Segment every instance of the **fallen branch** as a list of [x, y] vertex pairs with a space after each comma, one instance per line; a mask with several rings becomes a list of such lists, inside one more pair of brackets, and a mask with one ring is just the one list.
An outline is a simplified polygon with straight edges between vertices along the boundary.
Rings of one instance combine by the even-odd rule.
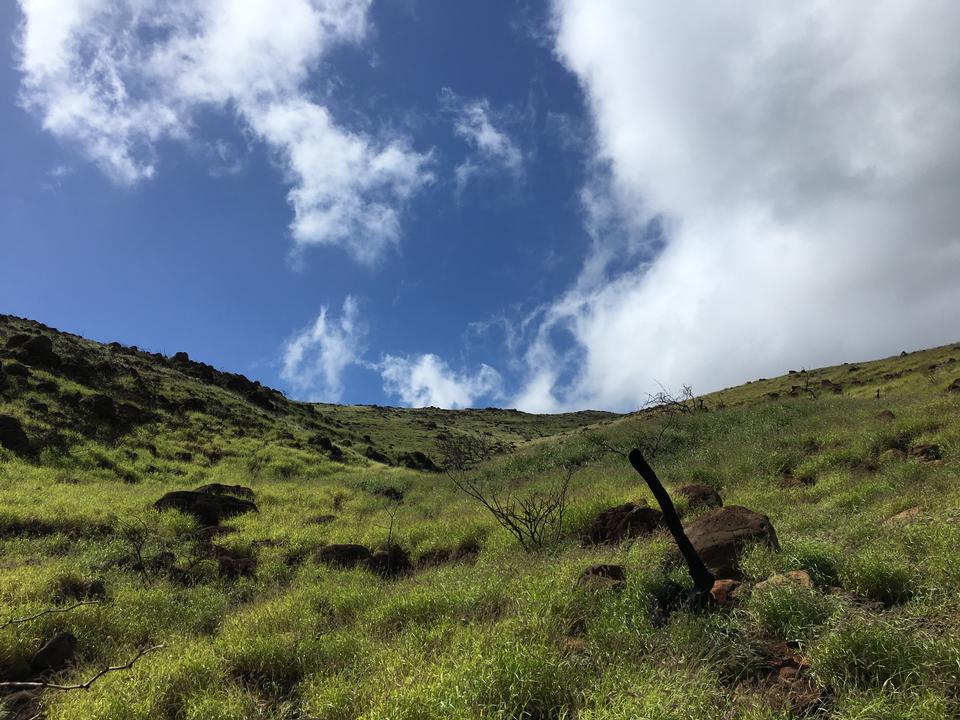
[[91, 600], [89, 601], [81, 601], [64, 608], [49, 608], [30, 616], [19, 618], [12, 618], [1, 624], [0, 623], [0, 630], [9, 626], [21, 624], [32, 621], [49, 614], [60, 613], [65, 613], [82, 606], [103, 604], [102, 600]]
[[102, 669], [85, 682], [71, 685], [64, 685], [39, 681], [5, 682], [0, 682], [0, 688], [36, 688], [66, 691], [71, 690], [87, 690], [100, 678], [111, 672], [130, 669], [138, 660], [149, 653], [162, 649], [166, 645], [161, 644], [141, 649], [132, 659], [123, 665], [111, 666]]

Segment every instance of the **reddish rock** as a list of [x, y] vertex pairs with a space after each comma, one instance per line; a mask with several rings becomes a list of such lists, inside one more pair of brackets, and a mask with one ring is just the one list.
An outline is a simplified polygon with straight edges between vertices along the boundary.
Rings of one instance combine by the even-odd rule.
[[741, 554], [748, 545], [755, 543], [765, 544], [774, 550], [779, 550], [779, 543], [774, 529], [767, 516], [740, 506], [729, 506], [711, 511], [697, 518], [685, 527], [686, 534], [706, 566], [716, 578], [742, 579], [738, 563]]
[[622, 505], [604, 511], [597, 515], [584, 534], [584, 539], [592, 543], [598, 544], [602, 543], [614, 544], [626, 539], [649, 534], [662, 527], [663, 521], [663, 516], [661, 511], [648, 507], [629, 502]]

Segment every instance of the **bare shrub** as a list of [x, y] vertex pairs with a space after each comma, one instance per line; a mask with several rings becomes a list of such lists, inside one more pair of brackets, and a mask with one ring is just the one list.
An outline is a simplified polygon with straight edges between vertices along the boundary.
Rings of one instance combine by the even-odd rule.
[[660, 385], [660, 390], [653, 394], [648, 394], [648, 399], [642, 409], [651, 409], [673, 414], [691, 414], [697, 412], [705, 412], [709, 409], [702, 397], [695, 396], [691, 386], [682, 384], [680, 392], [673, 392]]

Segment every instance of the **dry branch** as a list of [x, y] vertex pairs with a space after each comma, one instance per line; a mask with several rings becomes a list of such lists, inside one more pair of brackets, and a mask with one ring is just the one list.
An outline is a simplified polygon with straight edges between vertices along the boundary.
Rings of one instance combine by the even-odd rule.
[[65, 613], [82, 606], [103, 604], [102, 600], [91, 600], [87, 601], [81, 601], [67, 607], [61, 608], [49, 608], [30, 616], [18, 618], [11, 618], [0, 625], [0, 630], [9, 626], [21, 624], [32, 621], [49, 614], [60, 613]]
[[141, 649], [133, 658], [123, 665], [111, 666], [102, 669], [85, 682], [71, 685], [64, 685], [42, 681], [0, 682], [0, 688], [35, 688], [66, 691], [73, 690], [87, 690], [98, 680], [108, 673], [130, 669], [138, 660], [149, 653], [165, 648], [163, 644], [153, 646]]

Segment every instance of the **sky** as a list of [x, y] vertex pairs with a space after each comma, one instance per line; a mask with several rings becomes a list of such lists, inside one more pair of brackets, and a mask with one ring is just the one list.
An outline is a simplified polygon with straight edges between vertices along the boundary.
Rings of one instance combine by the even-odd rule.
[[499, 406], [547, 413], [586, 408], [633, 411], [661, 388], [704, 392], [793, 369], [873, 358], [960, 340], [960, 44], [960, 5], [951, 0], [772, 1], [662, 3], [646, 0], [457, 3], [417, 0], [20, 0], [0, 5], [0, 308], [87, 337], [192, 357], [259, 380], [299, 400], [448, 407]]

